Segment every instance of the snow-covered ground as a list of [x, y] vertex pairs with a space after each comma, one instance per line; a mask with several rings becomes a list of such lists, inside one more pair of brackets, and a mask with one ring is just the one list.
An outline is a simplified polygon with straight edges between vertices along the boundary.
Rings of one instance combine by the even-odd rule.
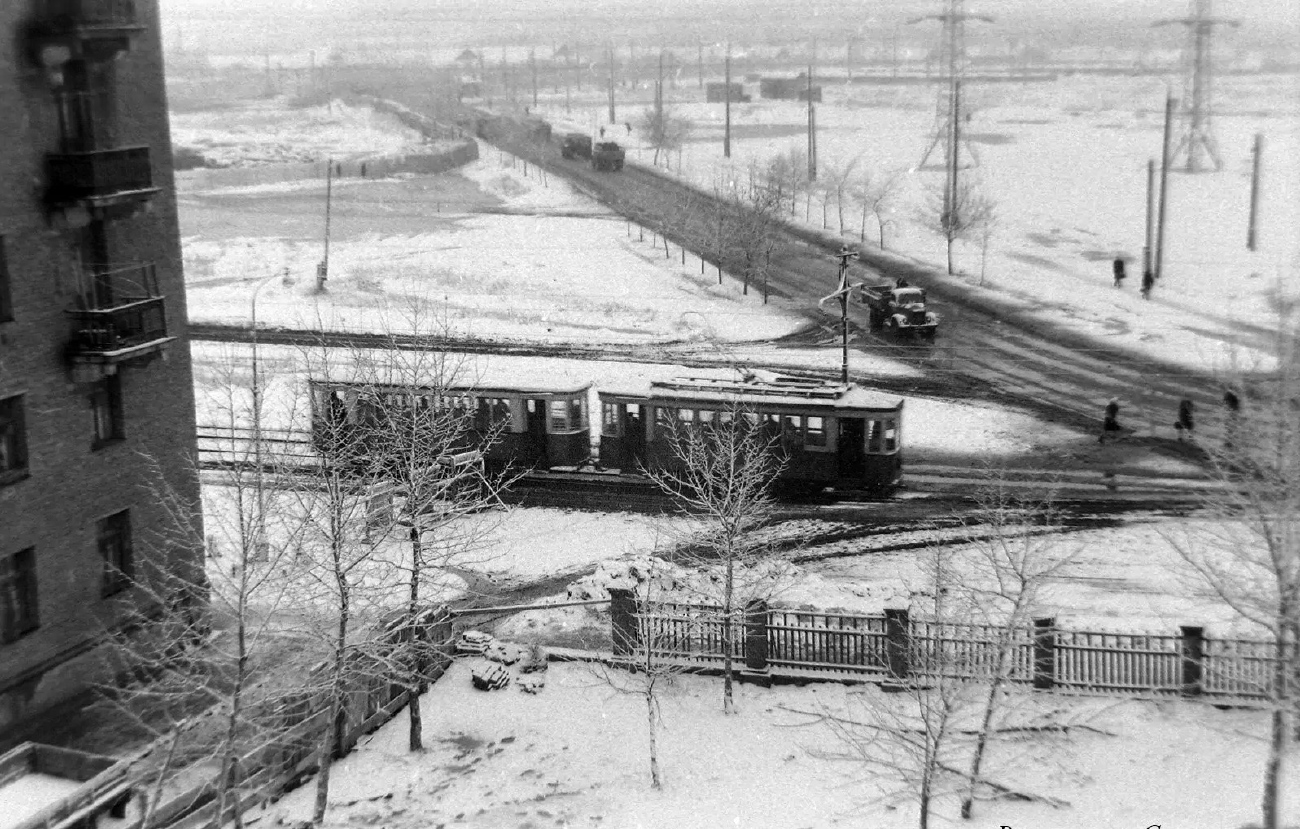
[[283, 96], [242, 103], [216, 111], [171, 113], [171, 129], [173, 142], [201, 153], [210, 165], [220, 167], [247, 167], [268, 164], [348, 159], [429, 152], [431, 146], [420, 133], [405, 127], [393, 116], [336, 101], [321, 105], [293, 107]]
[[[407, 720], [403, 712], [334, 767], [327, 826], [574, 827], [708, 829], [733, 826], [778, 829], [870, 826], [874, 829], [903, 829], [917, 825], [916, 805], [885, 772], [818, 756], [846, 750], [826, 726], [814, 723], [820, 714], [864, 720], [864, 709], [899, 703], [876, 689], [830, 685], [737, 689], [737, 716], [724, 716], [717, 681], [685, 676], [663, 692], [659, 750], [665, 783], [661, 792], [649, 786], [645, 702], [635, 695], [617, 693], [599, 672], [577, 664], [553, 664], [539, 695], [522, 694], [514, 687], [487, 693], [471, 689], [469, 664], [458, 663], [423, 697], [425, 753], [406, 751]], [[992, 775], [1020, 790], [1065, 801], [1058, 809], [1043, 803], [992, 802], [978, 805], [971, 829], [1050, 826], [1062, 829], [1159, 826], [1216, 829], [1246, 825], [1257, 816], [1266, 717], [1257, 711], [1219, 711], [1195, 704], [1051, 699], [1056, 718], [1076, 724], [1067, 737], [1028, 737], [991, 748]], [[305, 785], [269, 808], [272, 822], [309, 817], [314, 789]], [[958, 823], [955, 798], [942, 796], [934, 807], [941, 824]], [[1294, 785], [1284, 815], [1300, 813]]]
[[[1222, 172], [1171, 175], [1163, 278], [1148, 303], [1139, 298], [1148, 159], [1160, 156], [1165, 85], [1159, 79], [1067, 74], [1049, 83], [966, 85], [969, 120], [963, 128], [979, 156], [979, 165], [964, 172], [996, 203], [997, 220], [989, 251], [983, 287], [1053, 323], [1155, 356], [1202, 368], [1223, 363], [1228, 346], [1260, 346], [1259, 334], [1277, 324], [1268, 299], [1277, 290], [1294, 295], [1300, 251], [1300, 78], [1293, 76], [1226, 76], [1218, 81], [1214, 126], [1224, 164]], [[900, 190], [887, 214], [886, 242], [890, 250], [943, 267], [943, 241], [920, 219], [932, 191], [941, 186], [942, 170], [918, 168], [933, 126], [936, 86], [848, 86], [838, 83], [824, 86], [824, 103], [817, 108], [818, 148], [822, 183], [853, 163], [852, 183], [897, 172]], [[773, 156], [806, 147], [806, 106], [794, 102], [761, 100], [732, 106], [732, 154], [722, 158], [722, 105], [701, 103], [693, 86], [669, 93], [671, 111], [695, 125], [673, 169], [701, 186], [747, 181], [751, 167], [762, 170]], [[1265, 135], [1258, 250], [1245, 249], [1253, 134]], [[566, 128], [590, 129], [605, 100], [591, 94], [568, 112], [554, 96], [536, 110]], [[956, 260], [967, 283], [980, 282], [981, 258], [978, 242], [957, 245]], [[1117, 256], [1129, 257], [1129, 279], [1121, 291], [1112, 288], [1110, 261]], [[862, 214], [856, 203], [846, 203], [844, 236], [858, 239]], [[822, 227], [822, 196], [814, 196], [810, 217], [801, 201], [798, 217]], [[649, 102], [624, 102], [619, 117], [635, 124]], [[827, 227], [840, 231], [834, 195], [827, 210]], [[648, 163], [653, 152], [639, 147], [631, 155]], [[867, 218], [867, 240], [875, 237], [874, 219]], [[942, 146], [931, 160], [942, 165]]]

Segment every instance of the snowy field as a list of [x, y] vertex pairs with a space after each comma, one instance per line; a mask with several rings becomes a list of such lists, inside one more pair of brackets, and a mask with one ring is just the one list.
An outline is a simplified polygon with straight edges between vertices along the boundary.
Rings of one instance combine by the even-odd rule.
[[[471, 689], [468, 663], [456, 663], [423, 699], [425, 753], [406, 752], [407, 721], [403, 712], [335, 766], [327, 826], [445, 827], [602, 827], [610, 829], [753, 827], [757, 829], [904, 828], [917, 826], [916, 806], [890, 777], [857, 764], [817, 756], [845, 750], [825, 726], [813, 724], [818, 714], [862, 719], [864, 708], [893, 703], [876, 689], [832, 685], [762, 688], [738, 686], [737, 716], [722, 715], [718, 681], [686, 676], [663, 693], [659, 743], [665, 788], [656, 792], [649, 785], [644, 701], [636, 696], [616, 693], [599, 673], [578, 664], [552, 664], [543, 690], [534, 697], [510, 688], [489, 694]], [[1032, 793], [1060, 798], [1068, 805], [998, 802], [978, 804], [974, 821], [958, 821], [954, 797], [940, 797], [935, 810], [938, 824], [993, 829], [1003, 826], [1069, 829], [1168, 827], [1227, 829], [1247, 825], [1256, 815], [1266, 719], [1261, 713], [1184, 704], [1049, 697], [1058, 718], [1075, 724], [1067, 738], [1025, 738], [993, 748], [993, 776]], [[269, 808], [270, 823], [308, 818], [314, 790], [305, 785]], [[1284, 814], [1300, 813], [1294, 791]]]
[[430, 145], [419, 132], [405, 127], [393, 116], [335, 101], [323, 105], [295, 107], [280, 97], [242, 103], [216, 111], [171, 113], [172, 142], [199, 152], [212, 167], [248, 167], [270, 164], [363, 158], [429, 152]]
[[[1218, 81], [1215, 126], [1224, 166], [1218, 173], [1171, 175], [1164, 277], [1148, 303], [1139, 298], [1148, 158], [1159, 159], [1165, 89], [1161, 79], [1068, 75], [1047, 83], [967, 85], [970, 121], [963, 126], [980, 162], [965, 172], [996, 205], [997, 222], [989, 250], [983, 287], [1042, 318], [1111, 343], [1201, 368], [1222, 363], [1229, 346], [1260, 346], [1277, 322], [1268, 299], [1276, 291], [1294, 295], [1300, 238], [1300, 78], [1293, 76], [1225, 76]], [[942, 180], [942, 147], [936, 152], [940, 169], [918, 169], [934, 122], [935, 86], [849, 86], [829, 82], [817, 111], [819, 159], [823, 184], [851, 165], [849, 183], [897, 174], [898, 192], [886, 215], [885, 241], [890, 250], [943, 268], [943, 242], [920, 218]], [[748, 180], [751, 168], [763, 169], [774, 156], [806, 148], [806, 106], [795, 102], [759, 100], [756, 85], [748, 84], [754, 103], [732, 105], [732, 157], [721, 157], [723, 105], [700, 103], [694, 84], [669, 93], [669, 110], [695, 124], [682, 151], [671, 158], [672, 170], [703, 187]], [[799, 205], [798, 218], [816, 227], [826, 227], [856, 241], [862, 235], [860, 206], [847, 198], [841, 229], [836, 196], [822, 193]], [[1251, 144], [1257, 131], [1265, 136], [1258, 251], [1246, 250]], [[564, 128], [590, 129], [603, 115], [604, 99], [590, 95], [568, 113], [555, 96], [537, 110]], [[958, 243], [955, 255], [961, 279], [976, 286], [982, 273], [980, 245]], [[623, 102], [616, 137], [624, 141], [622, 121], [638, 122], [650, 99]], [[1110, 261], [1117, 256], [1129, 258], [1129, 279], [1121, 291], [1112, 288]], [[653, 154], [632, 135], [632, 156], [648, 164]], [[876, 239], [875, 219], [867, 218], [866, 239]]]

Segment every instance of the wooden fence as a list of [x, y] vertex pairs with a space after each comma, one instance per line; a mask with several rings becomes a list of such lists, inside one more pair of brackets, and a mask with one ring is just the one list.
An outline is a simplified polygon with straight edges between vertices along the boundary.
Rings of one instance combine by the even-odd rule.
[[1060, 629], [1052, 618], [1034, 619], [1032, 625], [1013, 627], [915, 619], [905, 610], [887, 610], [881, 615], [855, 615], [771, 609], [761, 600], [735, 610], [728, 625], [720, 606], [660, 603], [644, 610], [629, 590], [612, 590], [610, 599], [615, 655], [628, 656], [650, 648], [655, 655], [707, 666], [722, 663], [728, 641], [733, 659], [747, 671], [761, 673], [793, 669], [837, 679], [855, 678], [896, 682], [940, 675], [979, 681], [1001, 673], [1010, 681], [1038, 688], [1124, 694], [1160, 694], [1245, 699], [1270, 698], [1277, 656], [1272, 642], [1206, 638], [1202, 627], [1183, 626], [1177, 635], [1124, 634]]

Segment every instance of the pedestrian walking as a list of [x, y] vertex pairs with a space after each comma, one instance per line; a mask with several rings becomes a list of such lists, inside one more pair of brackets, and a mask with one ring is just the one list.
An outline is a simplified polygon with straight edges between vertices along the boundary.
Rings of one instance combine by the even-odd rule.
[[1118, 420], [1118, 415], [1120, 408], [1117, 400], [1112, 398], [1105, 407], [1104, 414], [1102, 433], [1099, 437], [1099, 443], [1104, 443], [1108, 435], [1118, 436], [1118, 434], [1121, 430]]
[[1149, 270], [1145, 270], [1143, 274], [1141, 292], [1142, 298], [1149, 300], [1151, 291], [1154, 284], [1155, 278], [1153, 272]]
[[1189, 440], [1193, 438], [1194, 424], [1194, 404], [1190, 399], [1184, 398], [1178, 403], [1178, 414], [1176, 423], [1174, 425], [1180, 441], [1184, 439], [1184, 435]]
[[1229, 388], [1223, 395], [1223, 400], [1227, 413], [1225, 428], [1224, 448], [1231, 448], [1239, 427], [1240, 409], [1240, 402], [1238, 396]]
[[1123, 257], [1118, 257], [1113, 260], [1113, 271], [1114, 287], [1118, 288], [1122, 288], [1122, 284], [1126, 276], [1126, 265]]

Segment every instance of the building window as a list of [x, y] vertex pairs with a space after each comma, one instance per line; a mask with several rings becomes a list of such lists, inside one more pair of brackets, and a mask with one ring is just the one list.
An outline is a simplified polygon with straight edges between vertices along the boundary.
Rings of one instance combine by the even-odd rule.
[[125, 438], [121, 402], [120, 377], [115, 374], [107, 377], [97, 383], [90, 399], [93, 418], [94, 437], [93, 448], [97, 449], [108, 444]]
[[133, 569], [133, 561], [129, 511], [125, 510], [98, 521], [97, 544], [104, 566], [103, 595], [108, 596], [119, 592], [130, 586]]
[[14, 320], [9, 273], [5, 248], [4, 237], [0, 235], [0, 323]]
[[7, 483], [24, 477], [27, 469], [27, 452], [22, 399], [21, 395], [0, 399], [0, 484]]
[[37, 584], [34, 548], [28, 548], [8, 557], [0, 558], [0, 643], [10, 643], [35, 630], [39, 626]]

